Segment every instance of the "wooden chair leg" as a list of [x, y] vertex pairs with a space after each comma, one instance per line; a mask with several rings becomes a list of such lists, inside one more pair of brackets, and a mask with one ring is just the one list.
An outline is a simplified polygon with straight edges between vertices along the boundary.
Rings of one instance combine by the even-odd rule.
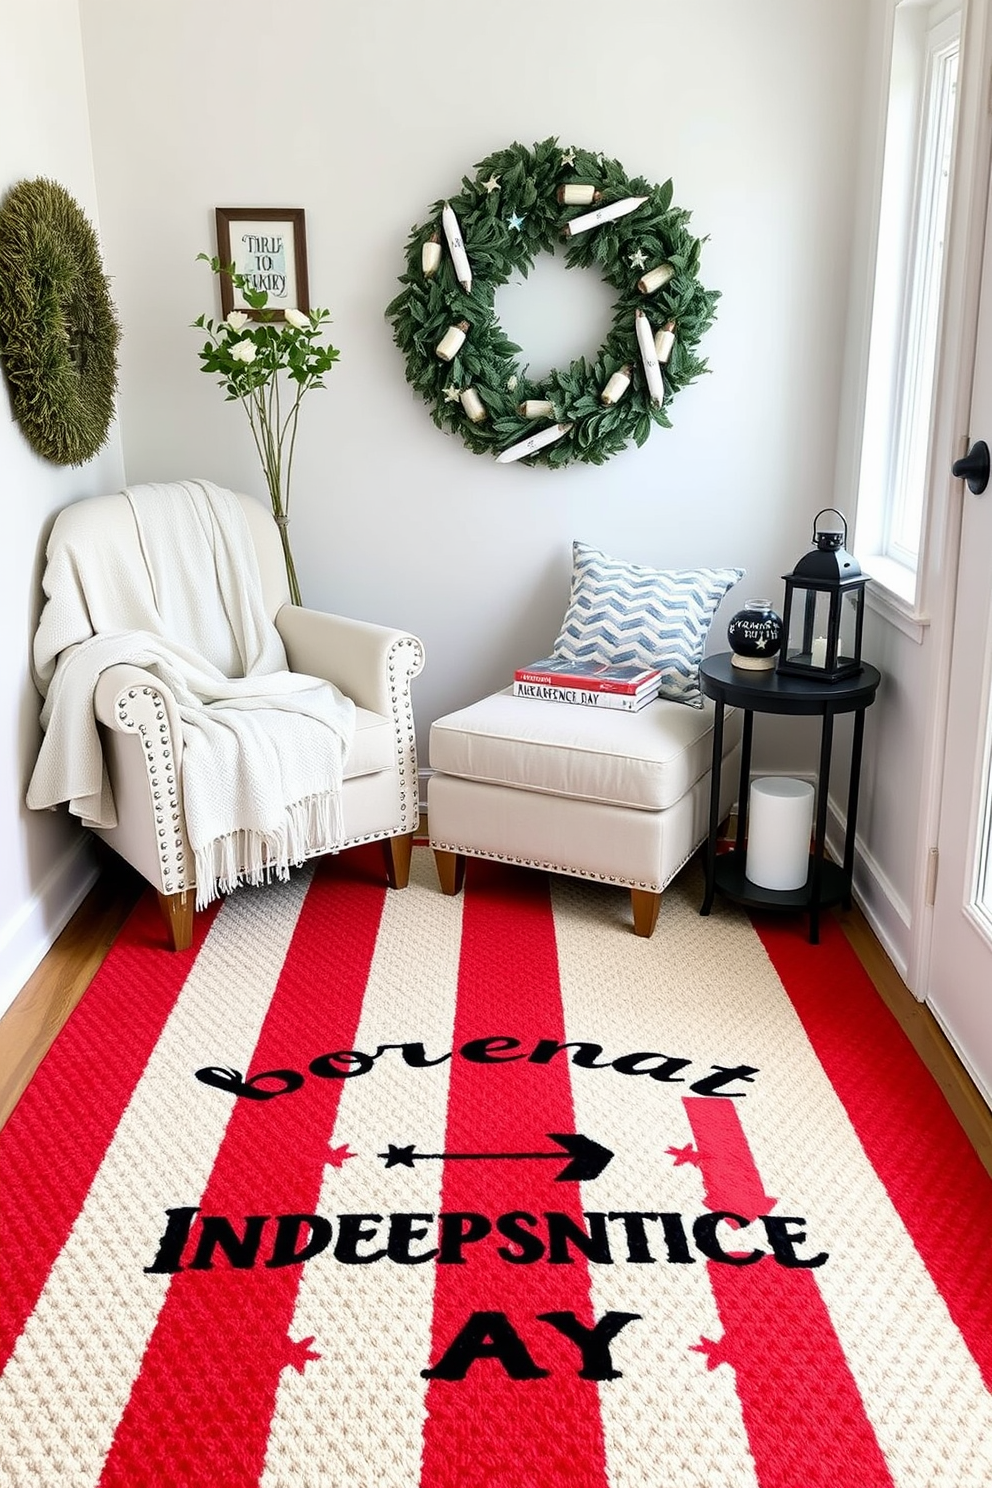
[[438, 849], [434, 849], [435, 863], [442, 892], [447, 895], [457, 895], [461, 889], [464, 881], [466, 859], [463, 854]]
[[407, 887], [409, 883], [413, 843], [414, 839], [412, 833], [384, 839], [382, 845], [387, 881], [391, 889], [402, 889]]
[[635, 935], [645, 938], [650, 938], [656, 926], [662, 894], [649, 891], [633, 888], [630, 890]]
[[169, 932], [172, 949], [182, 951], [190, 948], [192, 940], [195, 893], [191, 890], [170, 894], [158, 893], [159, 904]]

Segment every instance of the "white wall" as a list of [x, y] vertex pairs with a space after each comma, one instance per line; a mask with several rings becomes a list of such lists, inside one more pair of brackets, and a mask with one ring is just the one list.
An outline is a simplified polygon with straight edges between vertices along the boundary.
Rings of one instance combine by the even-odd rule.
[[[216, 308], [214, 283], [196, 253], [214, 250], [214, 206], [293, 205], [306, 208], [312, 300], [330, 306], [343, 359], [305, 409], [293, 495], [293, 539], [307, 602], [414, 629], [426, 641], [428, 668], [415, 686], [424, 762], [430, 720], [504, 682], [513, 666], [548, 647], [564, 610], [573, 537], [646, 564], [741, 564], [749, 573], [715, 624], [714, 645], [723, 647], [725, 618], [748, 596], [782, 597], [781, 576], [807, 547], [811, 514], [832, 502], [851, 244], [850, 183], [860, 124], [850, 98], [858, 92], [870, 8], [860, 0], [710, 0], [692, 5], [661, 0], [628, 16], [585, 0], [505, 0], [501, 7], [424, 10], [404, 0], [282, 0], [209, 1], [77, 0], [12, 0], [0, 0], [0, 182], [47, 172], [69, 188], [96, 222], [123, 323], [120, 412], [128, 481], [199, 475], [264, 494], [243, 416], [198, 369], [195, 315]], [[716, 323], [701, 347], [713, 370], [675, 400], [673, 428], [601, 466], [556, 472], [497, 466], [437, 430], [409, 388], [383, 310], [395, 291], [409, 229], [486, 154], [515, 140], [528, 144], [551, 135], [618, 157], [630, 173], [673, 184], [705, 244], [702, 281], [723, 292]], [[119, 485], [125, 476], [117, 440], [85, 470], [58, 470], [30, 455], [3, 405], [0, 468], [18, 503], [8, 503], [5, 696], [13, 705], [2, 747], [8, 832], [0, 933], [12, 969], [32, 932], [54, 933], [48, 898], [66, 912], [72, 895], [51, 890], [79, 836], [60, 818], [30, 817], [21, 804], [36, 737], [36, 703], [24, 661], [36, 613], [39, 552], [52, 511], [72, 498]], [[757, 720], [755, 764], [762, 768], [813, 769], [816, 745], [810, 730]], [[598, 344], [598, 284], [589, 283], [590, 344]]]
[[[848, 100], [860, 77], [865, 11], [861, 0], [717, 0], [691, 5], [664, 0], [621, 15], [591, 0], [507, 0], [499, 6], [425, 10], [401, 0], [352, 5], [314, 0], [245, 0], [234, 9], [220, 0], [80, 0], [101, 219], [125, 323], [122, 423], [129, 480], [201, 475], [264, 494], [243, 414], [199, 371], [193, 318], [216, 305], [214, 284], [197, 251], [214, 251], [214, 206], [286, 205], [306, 208], [312, 300], [331, 307], [341, 362], [305, 408], [293, 490], [293, 539], [306, 602], [412, 628], [425, 640], [428, 662], [416, 692], [423, 758], [429, 721], [505, 682], [512, 668], [549, 648], [565, 606], [573, 537], [630, 559], [663, 565], [741, 564], [749, 576], [727, 601], [714, 634], [722, 646], [725, 620], [748, 596], [782, 597], [781, 576], [807, 547], [810, 515], [831, 501], [850, 235], [847, 187], [858, 122]], [[549, 135], [608, 153], [633, 173], [673, 184], [705, 244], [702, 282], [723, 292], [718, 320], [702, 345], [713, 371], [677, 397], [672, 431], [655, 430], [643, 451], [631, 448], [602, 467], [553, 472], [495, 465], [437, 430], [407, 384], [383, 309], [396, 290], [409, 230], [488, 153], [515, 140], [528, 145]], [[784, 730], [757, 728], [759, 760], [783, 755]]]
[[[73, 499], [121, 484], [122, 462], [116, 427], [106, 448], [84, 468], [57, 467], [32, 453], [13, 419], [5, 382], [0, 390], [0, 486], [3, 492], [4, 527], [0, 550], [0, 624], [5, 642], [0, 650], [0, 826], [4, 863], [0, 882], [0, 1012], [7, 1006], [92, 881], [87, 835], [60, 815], [28, 812], [23, 795], [38, 744], [39, 697], [30, 678], [28, 658], [38, 610], [40, 561], [52, 513]], [[0, 196], [20, 180], [45, 176], [62, 183], [97, 227], [96, 201], [76, 0], [0, 0]]]

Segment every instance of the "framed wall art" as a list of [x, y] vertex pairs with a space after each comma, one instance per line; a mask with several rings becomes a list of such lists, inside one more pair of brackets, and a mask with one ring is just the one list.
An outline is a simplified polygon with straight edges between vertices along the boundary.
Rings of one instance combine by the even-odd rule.
[[[285, 208], [241, 208], [219, 207], [215, 209], [218, 257], [224, 265], [232, 264], [254, 289], [266, 291], [269, 297], [266, 309], [281, 319], [287, 307], [309, 312], [308, 278], [304, 210]], [[258, 313], [245, 303], [239, 290], [227, 275], [220, 275], [222, 311], [225, 318], [233, 310], [241, 310], [256, 318]]]

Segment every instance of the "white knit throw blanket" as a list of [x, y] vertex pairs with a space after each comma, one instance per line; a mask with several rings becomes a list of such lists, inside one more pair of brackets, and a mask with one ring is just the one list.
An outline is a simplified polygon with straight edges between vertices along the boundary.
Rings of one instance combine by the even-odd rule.
[[264, 611], [257, 559], [243, 510], [233, 494], [202, 481], [129, 487], [130, 521], [108, 531], [84, 527], [70, 508], [57, 519], [48, 545], [44, 605], [34, 643], [35, 676], [45, 700], [41, 718], [45, 734], [26, 797], [29, 807], [42, 810], [63, 803], [87, 825], [112, 828], [117, 822], [92, 704], [100, 673], [126, 661], [149, 669], [175, 696], [183, 730], [182, 789], [187, 832], [195, 855], [197, 908], [239, 885], [286, 877], [291, 866], [340, 845], [343, 762], [354, 734], [355, 705], [329, 683], [289, 671], [280, 636]]

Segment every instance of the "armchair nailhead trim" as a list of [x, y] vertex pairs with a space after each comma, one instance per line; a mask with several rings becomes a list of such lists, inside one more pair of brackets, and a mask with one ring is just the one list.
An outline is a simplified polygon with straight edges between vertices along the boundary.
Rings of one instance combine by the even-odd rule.
[[[116, 699], [116, 717], [123, 731], [137, 733], [141, 741], [150, 787], [163, 887], [167, 894], [193, 889], [192, 875], [186, 873], [185, 835], [167, 712], [161, 693], [153, 687], [130, 688]], [[410, 780], [418, 781], [416, 739], [410, 683], [424, 665], [424, 650], [414, 637], [404, 637], [393, 644], [387, 657], [388, 683], [393, 712], [400, 800], [400, 822], [386, 828], [352, 837], [341, 844], [342, 848], [385, 839], [416, 829], [419, 822], [419, 793], [410, 793]], [[417, 812], [411, 814], [410, 795], [415, 794]]]
[[165, 893], [179, 892], [193, 887], [185, 872], [185, 834], [178, 794], [172, 745], [167, 713], [161, 693], [154, 687], [129, 688], [117, 701], [116, 716], [123, 731], [136, 732], [141, 742], [149, 782], [162, 883]]
[[433, 836], [429, 838], [431, 848], [489, 860], [542, 869], [548, 871], [631, 888], [637, 888], [660, 894], [676, 874], [694, 854], [690, 853], [672, 872], [662, 885], [652, 881], [634, 880], [621, 876], [597, 873], [571, 865], [564, 865], [546, 860], [539, 860], [513, 855], [485, 851], [475, 847], [436, 840]]
[[[413, 821], [409, 803], [410, 780], [418, 781], [416, 738], [410, 686], [411, 679], [420, 672], [424, 663], [423, 648], [415, 638], [409, 637], [395, 642], [387, 655], [387, 667], [395, 733], [399, 782], [401, 817], [400, 832], [414, 830], [419, 823], [419, 791], [417, 818]], [[396, 834], [386, 831], [366, 835], [362, 840], [375, 840]]]

